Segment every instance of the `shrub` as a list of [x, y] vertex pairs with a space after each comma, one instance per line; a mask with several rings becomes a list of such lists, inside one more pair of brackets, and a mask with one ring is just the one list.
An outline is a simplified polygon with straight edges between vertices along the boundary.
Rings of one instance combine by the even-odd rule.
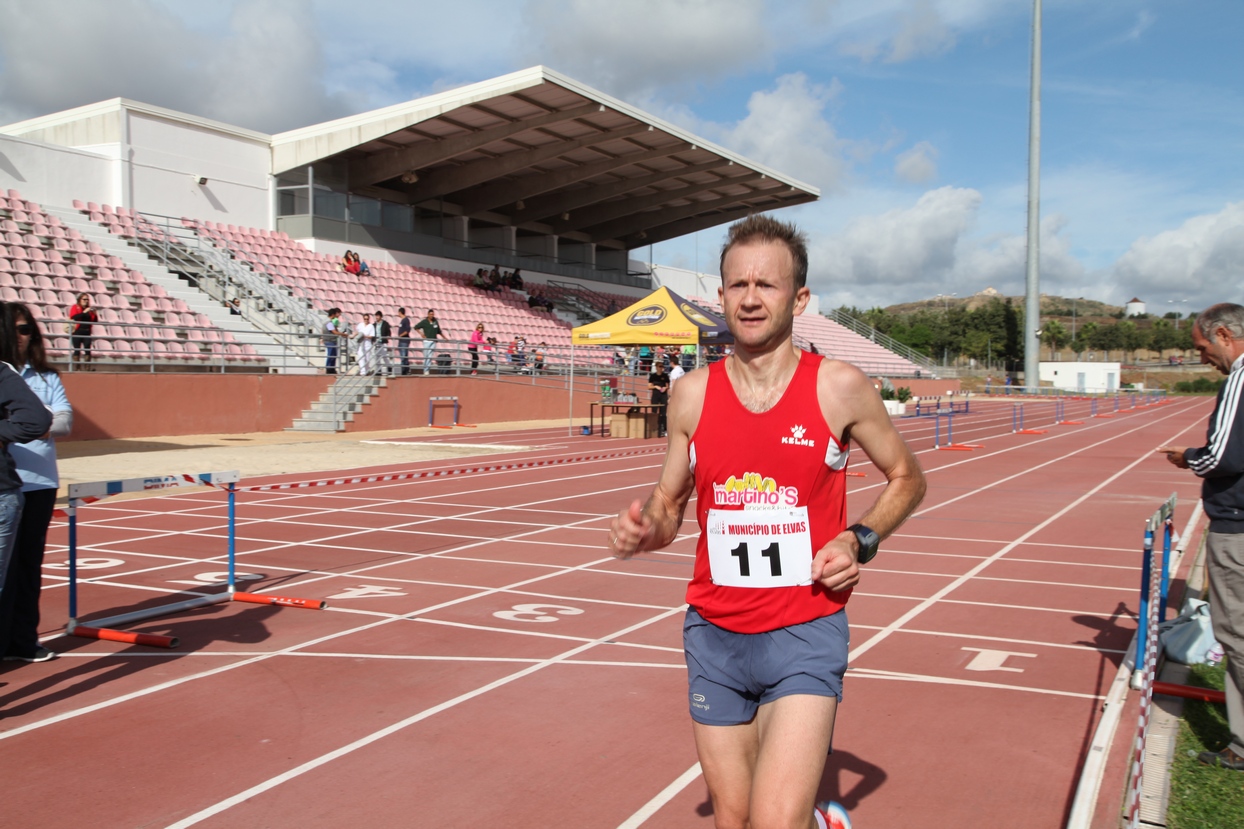
[[895, 395], [896, 399], [901, 403], [905, 403], [912, 398], [912, 393], [910, 387], [900, 387], [896, 390]]
[[896, 399], [896, 393], [893, 388], [890, 388], [883, 386], [880, 391], [881, 400], [892, 400]]

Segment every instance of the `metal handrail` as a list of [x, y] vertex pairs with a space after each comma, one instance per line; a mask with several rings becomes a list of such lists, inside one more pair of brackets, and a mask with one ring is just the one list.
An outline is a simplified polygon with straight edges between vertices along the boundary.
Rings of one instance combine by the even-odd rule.
[[946, 373], [945, 368], [937, 365], [931, 358], [916, 351], [910, 347], [879, 331], [872, 326], [838, 309], [832, 309], [827, 312], [823, 312], [826, 317], [840, 325], [886, 349], [895, 353], [931, 373]]

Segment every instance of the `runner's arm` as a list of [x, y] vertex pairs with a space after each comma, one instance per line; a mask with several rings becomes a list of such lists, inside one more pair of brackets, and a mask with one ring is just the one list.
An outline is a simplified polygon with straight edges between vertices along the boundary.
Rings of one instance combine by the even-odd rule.
[[[919, 463], [894, 426], [870, 380], [861, 371], [845, 363], [827, 361], [822, 370], [818, 390], [821, 405], [834, 432], [845, 442], [853, 439], [888, 480], [873, 505], [857, 520], [884, 539], [893, 533], [912, 513], [924, 497], [927, 483]], [[812, 577], [831, 590], [842, 590], [854, 586], [859, 581], [858, 542], [853, 532], [844, 531], [818, 552], [814, 559]]]
[[636, 500], [612, 520], [609, 535], [610, 548], [616, 557], [628, 558], [636, 553], [668, 546], [676, 537], [690, 497], [694, 490], [694, 480], [688, 453], [691, 438], [698, 424], [708, 372], [700, 371], [686, 375], [668, 404], [667, 413], [668, 448], [660, 477], [646, 504]]

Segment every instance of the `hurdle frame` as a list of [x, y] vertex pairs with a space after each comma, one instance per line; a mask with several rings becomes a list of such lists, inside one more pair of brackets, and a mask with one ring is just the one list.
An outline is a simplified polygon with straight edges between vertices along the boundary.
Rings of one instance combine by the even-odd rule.
[[[458, 396], [430, 396], [428, 399], [428, 427], [433, 428], [452, 428], [459, 425], [460, 404]], [[454, 411], [452, 426], [436, 426], [434, 423], [434, 409], [437, 403], [443, 403], [447, 401], [452, 401]]]
[[[170, 475], [68, 485], [68, 504], [65, 511], [68, 521], [68, 549], [69, 581], [67, 635], [157, 647], [176, 648], [179, 643], [178, 637], [122, 631], [114, 627], [205, 606], [234, 601], [315, 609], [324, 609], [325, 601], [237, 591], [236, 583], [236, 496], [240, 473], [236, 470], [192, 475]], [[202, 486], [223, 489], [227, 492], [227, 573], [225, 593], [200, 595], [167, 604], [93, 620], [89, 626], [78, 623], [77, 547], [78, 543], [77, 509], [117, 494]]]

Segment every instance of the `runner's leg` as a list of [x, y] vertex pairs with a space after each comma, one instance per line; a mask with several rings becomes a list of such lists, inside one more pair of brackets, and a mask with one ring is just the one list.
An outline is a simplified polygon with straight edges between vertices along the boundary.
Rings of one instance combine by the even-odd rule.
[[754, 722], [736, 726], [715, 726], [693, 723], [699, 758], [714, 807], [716, 829], [815, 829], [813, 810], [822, 776], [837, 704], [833, 697], [790, 695], [761, 706]]

